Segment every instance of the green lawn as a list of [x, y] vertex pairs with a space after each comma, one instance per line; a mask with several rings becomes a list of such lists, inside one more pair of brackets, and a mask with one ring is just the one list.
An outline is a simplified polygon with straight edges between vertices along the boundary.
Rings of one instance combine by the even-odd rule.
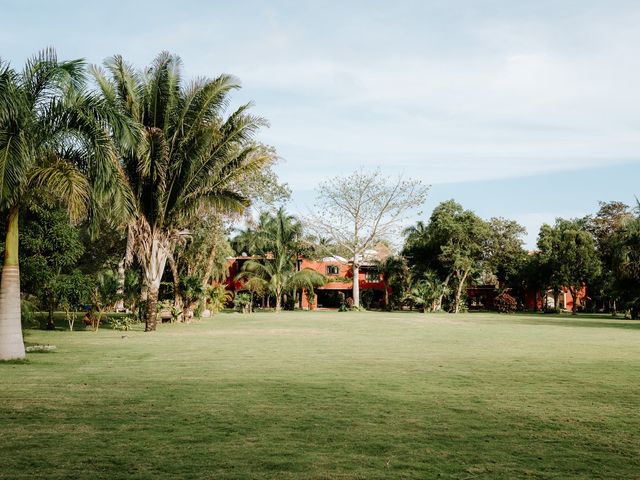
[[289, 312], [246, 315], [222, 314], [193, 325], [164, 325], [155, 333], [33, 331], [28, 334], [27, 342], [56, 344], [56, 352], [29, 354], [27, 364], [0, 364], [0, 479], [69, 478], [105, 479], [180, 478], [242, 479], [246, 478], [361, 479], [415, 478], [496, 479], [533, 478], [640, 479], [640, 322], [595, 318], [479, 314], [437, 315], [369, 313]]

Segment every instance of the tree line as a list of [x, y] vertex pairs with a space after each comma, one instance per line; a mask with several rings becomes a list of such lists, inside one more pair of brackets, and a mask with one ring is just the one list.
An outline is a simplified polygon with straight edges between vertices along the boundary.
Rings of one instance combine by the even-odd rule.
[[[600, 203], [599, 211], [583, 218], [571, 219], [558, 218], [553, 225], [543, 224], [540, 230], [535, 251], [526, 251], [523, 247], [524, 227], [512, 220], [497, 217], [486, 221], [452, 200], [437, 205], [427, 223], [420, 221], [405, 230], [406, 240], [400, 257], [390, 259], [386, 268], [391, 278], [403, 278], [394, 289], [393, 299], [397, 304], [404, 298], [411, 299], [430, 311], [446, 310], [456, 313], [465, 307], [465, 291], [470, 284], [494, 285], [503, 292], [509, 292], [516, 298], [522, 299], [526, 291], [534, 294], [533, 308], [547, 307], [548, 291], [554, 296], [553, 309], [557, 309], [558, 298], [565, 287], [576, 300], [581, 289], [587, 288], [588, 306], [592, 311], [609, 312], [626, 311], [631, 318], [637, 319], [640, 300], [640, 210], [616, 201]], [[574, 300], [573, 313], [577, 312], [578, 305]], [[398, 274], [404, 267], [406, 275]]]

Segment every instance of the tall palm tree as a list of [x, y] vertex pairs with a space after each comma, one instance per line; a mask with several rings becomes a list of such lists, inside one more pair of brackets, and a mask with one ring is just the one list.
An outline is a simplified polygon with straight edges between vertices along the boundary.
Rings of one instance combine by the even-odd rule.
[[119, 56], [106, 60], [104, 69], [93, 67], [93, 73], [105, 101], [119, 109], [139, 126], [143, 133], [142, 139], [132, 149], [122, 144], [121, 153], [126, 178], [125, 184], [134, 202], [133, 216], [127, 221], [130, 245], [142, 269], [147, 295], [146, 331], [155, 330], [158, 292], [168, 256], [172, 253], [180, 236], [186, 234], [193, 220], [215, 208], [221, 211], [242, 211], [250, 202], [241, 194], [240, 181], [273, 160], [270, 150], [252, 140], [256, 131], [267, 123], [262, 118], [249, 114], [249, 103], [226, 115], [230, 93], [240, 86], [230, 75], [222, 75], [214, 79], [198, 79], [184, 86], [180, 74], [181, 61], [178, 57], [165, 52], [157, 56], [152, 65], [142, 72], [136, 71]]
[[54, 50], [45, 50], [30, 59], [20, 73], [0, 60], [0, 210], [6, 217], [6, 238], [4, 263], [0, 288], [0, 359], [17, 359], [25, 357], [20, 318], [20, 287], [18, 245], [20, 212], [32, 193], [39, 189], [45, 189], [66, 203], [72, 219], [78, 219], [90, 211], [95, 214], [106, 202], [114, 209], [126, 206], [126, 199], [116, 194], [121, 171], [109, 131], [119, 131], [124, 144], [135, 135], [131, 129], [125, 134], [128, 125], [111, 112], [105, 103], [85, 90], [85, 65], [82, 60], [58, 61]]
[[280, 311], [284, 294], [301, 288], [313, 292], [314, 288], [325, 284], [326, 280], [323, 275], [311, 269], [305, 269], [297, 270], [298, 253], [302, 244], [302, 224], [293, 216], [287, 214], [284, 209], [280, 208], [275, 215], [263, 214], [260, 219], [259, 226], [254, 232], [253, 244], [257, 246], [257, 253], [264, 257], [260, 260], [248, 260], [243, 266], [243, 270], [239, 273], [238, 278], [248, 279], [256, 284], [262, 283], [263, 287], [275, 296], [275, 311]]

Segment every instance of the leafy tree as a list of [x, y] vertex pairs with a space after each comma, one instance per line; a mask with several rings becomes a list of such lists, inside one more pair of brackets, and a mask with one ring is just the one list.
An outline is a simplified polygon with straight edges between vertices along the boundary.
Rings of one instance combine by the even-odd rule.
[[613, 258], [613, 269], [615, 276], [615, 284], [621, 298], [625, 304], [631, 311], [631, 317], [638, 320], [639, 314], [640, 294], [640, 217], [636, 217], [626, 222], [620, 231], [616, 233], [612, 244]]
[[574, 300], [573, 305], [573, 314], [577, 313], [577, 300], [579, 291], [586, 285], [599, 275], [601, 266], [594, 239], [584, 226], [584, 222], [558, 219], [554, 228], [543, 224], [540, 234], [538, 244], [542, 256], [551, 268], [551, 281], [554, 288], [566, 286], [569, 290]]
[[54, 329], [53, 316], [53, 311], [65, 297], [64, 292], [70, 286], [65, 275], [71, 272], [84, 250], [83, 246], [79, 238], [78, 229], [70, 224], [68, 213], [59, 206], [45, 202], [40, 197], [41, 203], [31, 205], [20, 238], [20, 245], [22, 252], [20, 262], [22, 290], [38, 298], [40, 306], [49, 312], [47, 328]]
[[63, 309], [65, 313], [65, 318], [69, 326], [69, 330], [72, 331], [76, 320], [78, 311], [83, 304], [89, 303], [92, 295], [92, 278], [75, 269], [71, 274], [57, 275], [51, 286], [53, 293], [57, 300], [57, 305]]
[[192, 284], [197, 277], [201, 285], [198, 290], [202, 293], [198, 296], [200, 300], [204, 298], [202, 294], [207, 291], [212, 281], [217, 282], [222, 281], [228, 273], [228, 257], [233, 253], [227, 237], [227, 231], [221, 218], [216, 215], [210, 215], [197, 220], [189, 232], [189, 235], [181, 238], [172, 254], [167, 258], [172, 274], [174, 285], [174, 306], [182, 310], [178, 320], [189, 318], [193, 316], [193, 311], [198, 302], [190, 302], [184, 298], [185, 294], [183, 287], [184, 279], [189, 278]]
[[25, 354], [20, 325], [20, 307], [18, 237], [20, 212], [32, 193], [42, 188], [64, 201], [73, 220], [83, 217], [89, 206], [91, 212], [99, 212], [109, 197], [110, 206], [114, 211], [125, 203], [116, 194], [118, 190], [119, 166], [116, 153], [107, 131], [107, 126], [112, 130], [126, 130], [126, 123], [122, 123], [105, 104], [83, 89], [85, 65], [81, 60], [59, 61], [54, 51], [47, 49], [27, 61], [23, 70], [18, 72], [0, 60], [0, 209], [6, 216], [6, 233], [4, 265], [0, 290], [0, 359], [24, 358]]
[[494, 273], [499, 283], [503, 287], [517, 287], [521, 278], [523, 268], [527, 258], [527, 253], [523, 247], [523, 237], [526, 233], [526, 229], [515, 221], [502, 218], [491, 218], [488, 222], [488, 235], [486, 239], [485, 249], [486, 267]]
[[432, 271], [437, 273], [443, 285], [442, 293], [435, 305], [436, 310], [441, 309], [444, 295], [455, 284], [452, 311], [457, 314], [461, 308], [464, 289], [472, 273], [482, 270], [487, 241], [490, 233], [486, 222], [469, 210], [464, 210], [462, 206], [451, 199], [440, 204], [433, 211], [428, 224], [419, 223], [413, 228], [405, 230], [407, 237], [404, 250], [404, 254], [415, 263], [415, 277], [419, 278], [427, 272]]
[[359, 289], [359, 269], [365, 259], [365, 252], [379, 242], [388, 239], [397, 232], [402, 219], [409, 211], [422, 205], [426, 197], [428, 187], [424, 187], [420, 181], [399, 177], [395, 179], [384, 176], [380, 171], [368, 172], [359, 170], [347, 176], [335, 178], [329, 181], [321, 183], [318, 189], [316, 211], [308, 223], [319, 235], [329, 237], [333, 244], [348, 252], [353, 270], [353, 303], [356, 308], [360, 306]]
[[384, 300], [385, 306], [389, 309], [393, 307], [398, 308], [401, 304], [409, 289], [411, 284], [411, 273], [406, 258], [392, 255], [381, 261], [376, 264], [378, 271], [382, 274], [385, 284]]
[[275, 161], [272, 150], [255, 142], [252, 137], [266, 122], [261, 118], [249, 113], [249, 103], [226, 115], [225, 111], [231, 92], [239, 88], [238, 82], [228, 74], [212, 79], [199, 79], [185, 86], [180, 76], [180, 58], [163, 52], [144, 72], [137, 72], [118, 55], [104, 62], [107, 72], [95, 66], [93, 73], [105, 102], [116, 108], [138, 125], [143, 134], [141, 140], [131, 149], [122, 144], [121, 153], [125, 178], [124, 184], [134, 205], [133, 214], [127, 221], [130, 245], [143, 271], [147, 297], [146, 331], [155, 330], [158, 294], [166, 263], [181, 236], [187, 234], [195, 219], [216, 211], [242, 211], [250, 202], [241, 189], [242, 182]]
[[602, 307], [616, 313], [616, 304], [622, 293], [619, 289], [621, 285], [617, 280], [615, 261], [618, 250], [617, 240], [627, 223], [633, 219], [633, 215], [628, 205], [621, 202], [613, 201], [611, 202], [600, 202], [600, 208], [596, 214], [588, 216], [584, 219], [586, 230], [590, 232], [594, 238], [602, 267], [601, 274], [593, 280], [590, 286], [590, 291], [595, 298], [601, 302]]
[[[528, 256], [523, 266], [522, 273], [522, 284], [534, 293], [533, 306], [534, 312], [538, 310], [538, 298], [543, 299], [545, 303], [547, 299], [547, 291], [552, 272], [549, 270], [550, 266], [549, 263], [540, 252], [535, 252]], [[545, 308], [547, 306], [544, 302], [541, 307]]]
[[105, 313], [113, 308], [122, 295], [119, 292], [119, 282], [117, 277], [112, 270], [104, 270], [96, 274], [93, 292], [92, 296], [93, 308], [96, 314], [93, 318], [93, 325], [94, 331], [98, 330], [103, 317]]

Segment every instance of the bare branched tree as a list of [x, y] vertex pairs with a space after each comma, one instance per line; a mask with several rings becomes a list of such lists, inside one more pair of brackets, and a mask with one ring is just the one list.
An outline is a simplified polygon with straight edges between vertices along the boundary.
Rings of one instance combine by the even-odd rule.
[[348, 251], [353, 267], [353, 301], [355, 306], [359, 306], [359, 287], [358, 280], [359, 270], [365, 258], [366, 251], [372, 248], [378, 242], [388, 240], [398, 234], [402, 221], [409, 212], [423, 204], [429, 187], [414, 179], [406, 179], [401, 176], [393, 178], [385, 176], [378, 170], [371, 172], [360, 169], [345, 177], [338, 177], [320, 184], [317, 191], [317, 200], [314, 212], [308, 220], [309, 227], [320, 237], [327, 237], [331, 240], [330, 244], [343, 251]]

